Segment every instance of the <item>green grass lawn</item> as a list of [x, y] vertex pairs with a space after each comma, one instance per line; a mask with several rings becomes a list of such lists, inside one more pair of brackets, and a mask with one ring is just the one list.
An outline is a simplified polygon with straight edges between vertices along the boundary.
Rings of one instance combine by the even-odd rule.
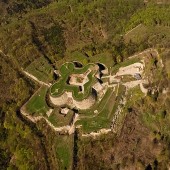
[[60, 66], [66, 63], [66, 62], [70, 62], [77, 61], [83, 64], [83, 65], [87, 65], [88, 63], [88, 59], [85, 55], [78, 51], [73, 51], [75, 52], [69, 52], [66, 54], [67, 58], [66, 59], [64, 58], [61, 60], [57, 62], [57, 67], [60, 68]]
[[94, 56], [90, 57], [90, 62], [93, 63], [97, 63], [95, 62], [99, 63], [102, 63], [106, 65], [108, 67], [112, 67], [114, 63], [113, 60], [112, 54], [108, 52], [106, 52], [104, 53], [98, 54]]
[[139, 44], [145, 41], [152, 42], [154, 43], [154, 41], [156, 42], [160, 42], [164, 44], [169, 41], [170, 35], [170, 30], [168, 26], [159, 25], [153, 26], [147, 26], [143, 24], [141, 24], [141, 25], [137, 27], [137, 28], [133, 30], [129, 33], [127, 34], [125, 34], [124, 38], [126, 43], [130, 42], [130, 41], [135, 43], [139, 43]]
[[52, 67], [47, 61], [45, 58], [41, 57], [37, 59], [28, 66], [25, 70], [29, 73], [36, 77], [41, 81], [46, 82], [51, 82], [53, 79], [53, 71], [54, 71]]
[[65, 116], [59, 113], [59, 108], [55, 108], [53, 112], [50, 116], [49, 118], [48, 116], [48, 120], [55, 126], [56, 126], [56, 127], [69, 125], [74, 115], [73, 111], [69, 111], [69, 113]]
[[69, 135], [71, 136], [58, 136], [58, 137], [55, 141], [56, 147], [57, 145], [56, 149], [56, 153], [57, 157], [59, 160], [60, 169], [64, 170], [65, 169], [71, 169], [72, 167], [73, 150], [73, 135]]
[[83, 126], [81, 128], [83, 132], [84, 133], [89, 133], [95, 131], [97, 131], [104, 128], [109, 128], [111, 124], [111, 120], [110, 122], [107, 118], [99, 117], [94, 117], [96, 118], [91, 118], [84, 120], [83, 119], [79, 121], [78, 125], [79, 124]]
[[50, 109], [47, 105], [45, 97], [46, 97], [46, 92], [47, 94], [48, 87], [44, 86], [42, 86], [31, 98], [26, 104], [26, 109], [29, 113], [33, 115], [42, 116], [42, 115], [45, 116], [47, 111]]
[[60, 71], [60, 72], [62, 76], [66, 75], [70, 73], [69, 68], [68, 69], [66, 64], [65, 64], [61, 66]]

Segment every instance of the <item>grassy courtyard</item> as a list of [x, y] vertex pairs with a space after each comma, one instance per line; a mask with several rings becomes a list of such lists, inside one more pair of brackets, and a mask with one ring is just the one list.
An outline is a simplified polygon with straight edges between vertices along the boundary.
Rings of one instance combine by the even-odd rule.
[[30, 98], [30, 100], [26, 103], [26, 107], [25, 105], [27, 111], [32, 115], [37, 116], [46, 116], [46, 112], [50, 109], [47, 104], [46, 101], [46, 95], [48, 88], [49, 87], [43, 86]]
[[55, 108], [51, 114], [48, 118], [48, 119], [54, 126], [58, 127], [65, 126], [70, 124], [73, 118], [74, 114], [74, 112], [70, 110], [68, 114], [65, 116], [60, 113], [60, 109], [59, 108]]

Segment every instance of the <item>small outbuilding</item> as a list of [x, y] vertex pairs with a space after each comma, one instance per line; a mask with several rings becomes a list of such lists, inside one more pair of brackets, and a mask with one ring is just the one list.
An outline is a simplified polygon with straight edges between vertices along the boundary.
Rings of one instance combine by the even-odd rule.
[[64, 115], [68, 115], [67, 114], [69, 111], [69, 109], [67, 108], [61, 108], [61, 109], [60, 113]]

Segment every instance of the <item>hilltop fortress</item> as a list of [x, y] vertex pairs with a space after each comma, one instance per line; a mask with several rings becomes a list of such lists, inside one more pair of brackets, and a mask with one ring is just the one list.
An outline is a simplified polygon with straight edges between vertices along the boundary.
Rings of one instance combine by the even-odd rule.
[[149, 49], [145, 51], [130, 57], [124, 62], [108, 68], [104, 64], [98, 63], [90, 63], [84, 66], [78, 62], [65, 62], [58, 70], [54, 70], [57, 78], [48, 84], [39, 80], [35, 77], [24, 71], [24, 73], [42, 85], [37, 91], [25, 104], [21, 109], [22, 114], [32, 121], [36, 123], [42, 120], [45, 120], [49, 126], [53, 128], [56, 132], [64, 134], [73, 134], [76, 128], [82, 128], [82, 136], [97, 136], [101, 134], [110, 132], [119, 133], [125, 117], [127, 113], [127, 106], [130, 105], [139, 98], [141, 98], [147, 95], [150, 89], [147, 88], [147, 84], [152, 81], [152, 71], [153, 67], [157, 67], [159, 72], [164, 67], [157, 51], [153, 49]]

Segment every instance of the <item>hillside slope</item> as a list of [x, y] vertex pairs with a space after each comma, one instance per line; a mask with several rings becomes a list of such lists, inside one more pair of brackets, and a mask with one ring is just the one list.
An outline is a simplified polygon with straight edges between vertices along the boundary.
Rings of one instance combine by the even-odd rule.
[[[169, 122], [170, 116], [170, 44], [170, 5], [165, 1], [158, 3], [154, 1], [144, 2], [141, 0], [98, 0], [94, 1], [88, 0], [40, 0], [36, 1], [30, 0], [19, 0], [15, 1], [11, 0], [4, 0], [0, 2], [0, 116], [0, 166], [2, 170], [9, 169], [30, 169], [81, 169], [148, 169], [168, 169], [170, 166], [170, 132], [170, 126]], [[148, 75], [152, 75], [150, 81], [147, 87], [149, 91], [146, 96], [130, 101], [125, 111], [127, 114], [119, 134], [104, 135], [97, 138], [83, 138], [81, 130], [77, 130], [75, 134], [70, 137], [58, 135], [43, 121], [34, 124], [20, 113], [20, 109], [39, 88], [39, 84], [29, 78], [23, 73], [23, 69], [37, 74], [40, 78], [48, 76], [47, 82], [54, 83], [57, 79], [55, 74], [45, 74], [44, 65], [48, 65], [51, 70], [58, 70], [63, 63], [70, 61], [78, 61], [84, 64], [100, 62], [105, 64], [109, 67], [114, 67], [113, 71], [125, 64], [130, 56], [139, 53], [149, 48], [157, 49], [164, 66], [161, 71], [157, 65], [157, 61], [148, 59], [148, 63], [152, 62], [152, 66], [148, 65]], [[67, 145], [66, 151], [65, 144]]]

